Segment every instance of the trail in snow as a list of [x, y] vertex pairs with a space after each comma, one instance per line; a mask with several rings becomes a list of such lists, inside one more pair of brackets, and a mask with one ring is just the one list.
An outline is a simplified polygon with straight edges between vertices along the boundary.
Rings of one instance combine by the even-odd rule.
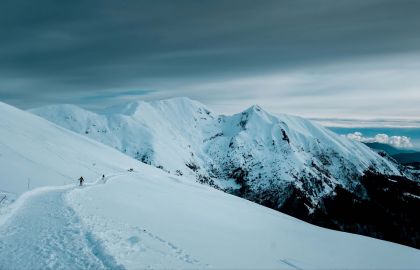
[[[148, 228], [142, 227], [142, 216], [137, 220], [140, 222], [134, 225], [123, 222], [119, 222], [119, 218], [113, 219], [104, 219], [100, 218], [103, 207], [92, 206], [96, 209], [96, 213], [92, 215], [81, 215], [82, 222], [88, 230], [92, 232], [105, 243], [108, 251], [120, 262], [129, 269], [207, 269], [211, 265], [201, 262], [191, 254], [175, 243], [161, 235], [157, 234]], [[96, 203], [90, 201], [90, 195], [86, 193], [87, 189], [75, 189], [66, 196], [67, 201], [79, 214], [80, 208], [90, 207]], [[123, 176], [136, 176], [143, 175], [136, 172], [116, 174], [98, 180], [91, 184], [99, 188], [99, 184], [105, 184], [108, 180], [117, 178]], [[74, 195], [83, 193], [88, 202], [82, 204], [74, 202]], [[178, 183], [182, 183], [177, 179], [170, 176], [170, 179]], [[107, 211], [113, 212], [115, 209], [111, 207], [106, 207]], [[168, 228], [172, 228], [170, 224], [167, 224]]]
[[[16, 211], [0, 228], [0, 269], [123, 269], [121, 265], [117, 264], [113, 257], [107, 253], [99, 240], [90, 232], [85, 229], [73, 209], [68, 206], [65, 200], [66, 193], [76, 187], [52, 189], [36, 193], [28, 197]], [[93, 183], [88, 186], [96, 185]]]

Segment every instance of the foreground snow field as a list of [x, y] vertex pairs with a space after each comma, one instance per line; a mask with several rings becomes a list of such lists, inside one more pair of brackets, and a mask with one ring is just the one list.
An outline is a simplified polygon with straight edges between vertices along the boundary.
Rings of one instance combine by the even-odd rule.
[[[419, 267], [420, 263], [420, 250], [369, 238], [320, 228], [242, 199], [193, 182], [187, 178], [173, 176], [153, 167], [145, 165], [111, 148], [61, 128], [40, 118], [7, 105], [0, 103], [0, 191], [20, 197], [9, 205], [0, 207], [0, 269], [71, 269], [126, 268], [130, 269], [149, 268], [259, 268], [302, 269], [321, 268], [406, 269]], [[81, 175], [91, 181], [84, 187], [78, 187], [74, 181]], [[103, 181], [100, 177], [103, 173], [107, 176]], [[128, 167], [135, 170], [131, 173], [127, 172]]]
[[258, 269], [274, 268], [279, 269], [353, 269], [357, 268], [368, 269], [414, 268], [420, 266], [420, 251], [380, 240], [329, 230], [314, 226], [291, 217], [242, 199], [184, 179], [170, 176], [164, 177], [144, 171], [130, 175], [125, 175], [112, 179], [105, 184], [86, 189], [76, 189], [69, 193], [68, 200], [89, 230], [101, 240], [118, 262], [129, 268], [212, 268], [223, 269], [230, 268], [241, 269], [245, 268]]
[[146, 167], [142, 172], [124, 173], [106, 178], [82, 188], [72, 185], [42, 188], [23, 194], [12, 207], [12, 211], [2, 222], [0, 228], [0, 269], [100, 269], [104, 268], [115, 269], [188, 269], [208, 268], [295, 269], [412, 269], [420, 265], [420, 254], [418, 250], [374, 239], [320, 228], [250, 202], [190, 181], [184, 178], [172, 177]]

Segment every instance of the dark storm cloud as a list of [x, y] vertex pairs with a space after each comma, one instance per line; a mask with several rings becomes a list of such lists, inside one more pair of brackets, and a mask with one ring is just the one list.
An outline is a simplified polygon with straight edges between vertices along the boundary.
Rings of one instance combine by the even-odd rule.
[[[204, 83], [222, 78], [253, 76], [270, 72], [348, 60], [356, 58], [415, 52], [420, 48], [420, 15], [420, 1], [334, 1], [319, 1], [237, 0], [223, 1], [219, 0], [115, 1], [26, 1], [15, 0], [0, 2], [0, 100], [24, 107], [29, 107], [52, 102], [69, 102], [80, 103], [111, 98], [119, 93], [140, 89], [134, 95], [142, 96], [153, 91], [141, 89], [158, 89], [164, 85], [167, 89], [172, 84]], [[294, 95], [306, 95], [303, 91]]]

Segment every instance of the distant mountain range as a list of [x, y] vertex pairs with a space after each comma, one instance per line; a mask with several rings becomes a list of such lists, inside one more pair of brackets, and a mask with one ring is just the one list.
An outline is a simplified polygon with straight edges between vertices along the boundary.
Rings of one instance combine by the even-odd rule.
[[377, 143], [364, 143], [368, 146], [373, 149], [381, 151], [384, 151], [391, 156], [397, 161], [402, 164], [407, 165], [411, 165], [420, 168], [420, 152], [413, 150], [396, 148], [387, 144]]
[[420, 206], [420, 186], [416, 176], [385, 154], [377, 153], [361, 143], [348, 140], [313, 122], [296, 116], [272, 114], [255, 105], [235, 115], [218, 115], [204, 105], [186, 98], [178, 98], [168, 100], [149, 102], [140, 101], [106, 109], [96, 114], [73, 105], [56, 105], [30, 110], [34, 113], [63, 127], [97, 140], [141, 161], [173, 174], [186, 176], [214, 187], [324, 227], [367, 235], [420, 248], [420, 233], [417, 229], [420, 225], [420, 221], [417, 212]]

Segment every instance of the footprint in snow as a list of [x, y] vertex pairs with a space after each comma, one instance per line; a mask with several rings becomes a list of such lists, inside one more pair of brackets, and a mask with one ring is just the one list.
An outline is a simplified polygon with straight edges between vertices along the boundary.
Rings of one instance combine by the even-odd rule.
[[[149, 244], [148, 248], [153, 249], [158, 252], [163, 254], [170, 255], [164, 251], [166, 249], [171, 253], [175, 255], [178, 259], [190, 264], [198, 264], [199, 260], [193, 258], [183, 250], [178, 247], [174, 244], [159, 237], [148, 231], [144, 229], [142, 229], [135, 227], [137, 228], [133, 228], [141, 235], [142, 234], [149, 237], [149, 239], [156, 240], [161, 243], [165, 245], [160, 247], [159, 247], [153, 244]], [[140, 237], [134, 236], [130, 236], [127, 240], [131, 245], [141, 244], [141, 242]], [[147, 242], [146, 238], [143, 242]]]

